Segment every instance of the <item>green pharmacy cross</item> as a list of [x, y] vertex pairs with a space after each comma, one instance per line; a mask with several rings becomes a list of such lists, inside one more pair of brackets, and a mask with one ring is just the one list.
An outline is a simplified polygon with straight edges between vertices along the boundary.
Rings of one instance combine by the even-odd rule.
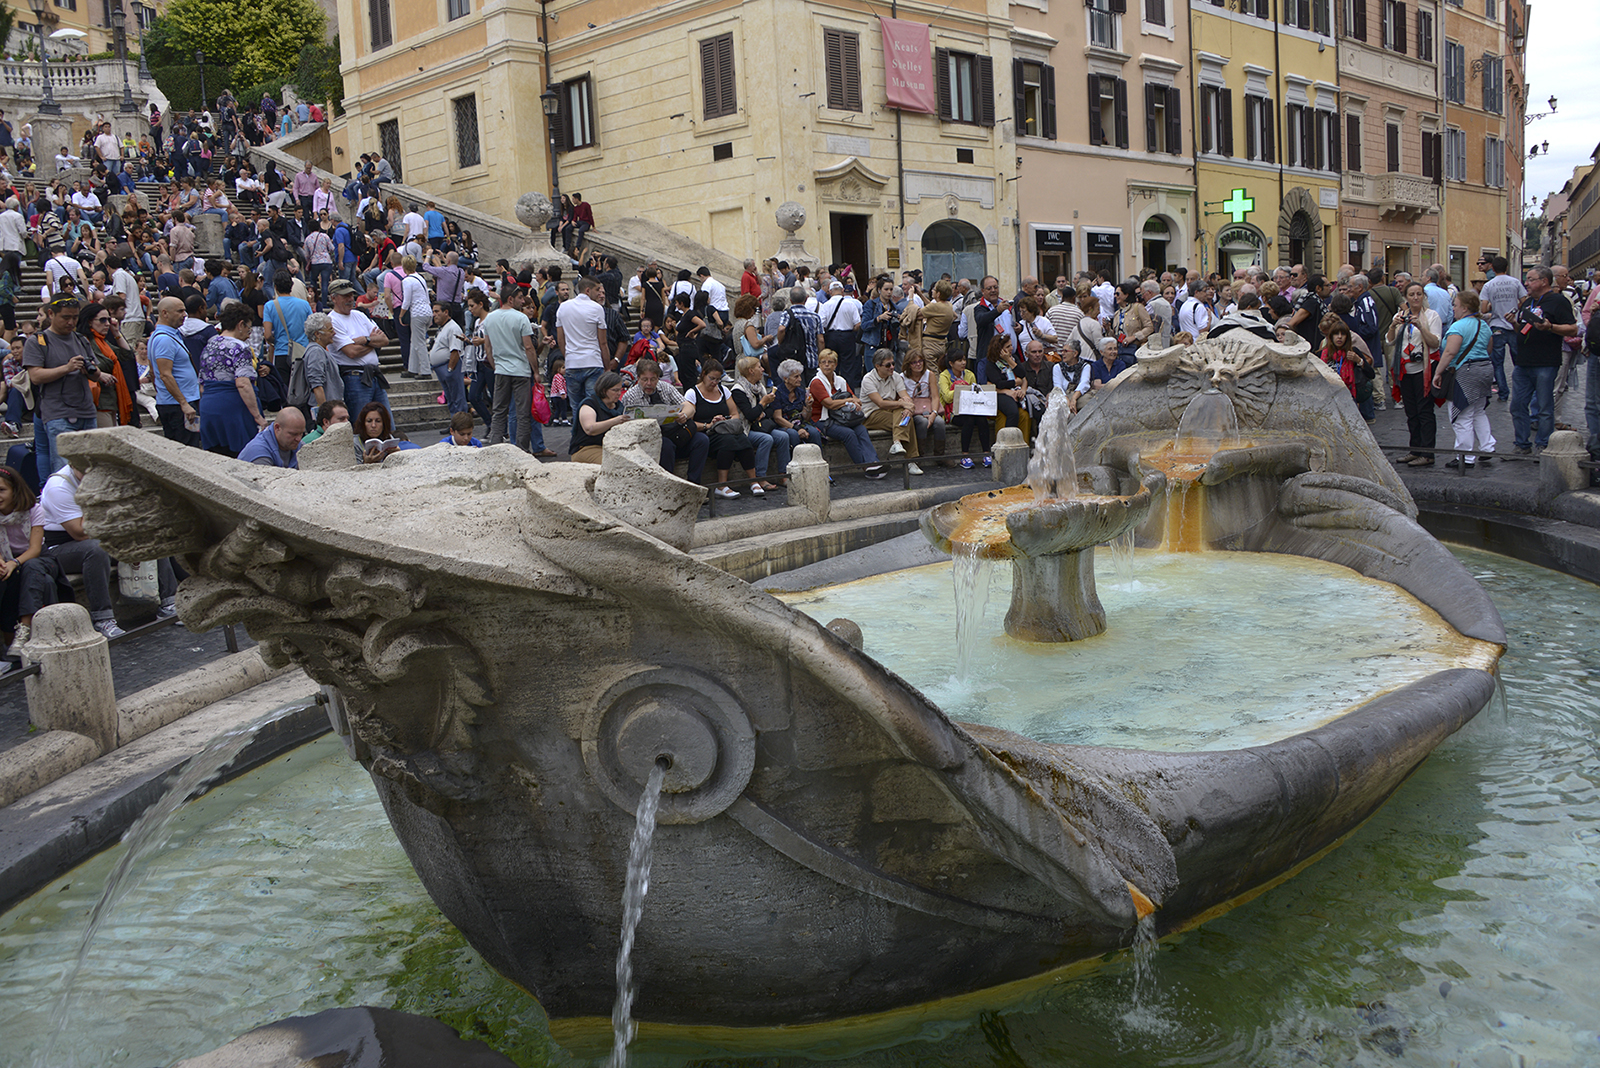
[[1254, 198], [1246, 197], [1244, 188], [1232, 189], [1232, 197], [1221, 205], [1224, 212], [1231, 215], [1234, 223], [1242, 223], [1246, 215], [1254, 209]]

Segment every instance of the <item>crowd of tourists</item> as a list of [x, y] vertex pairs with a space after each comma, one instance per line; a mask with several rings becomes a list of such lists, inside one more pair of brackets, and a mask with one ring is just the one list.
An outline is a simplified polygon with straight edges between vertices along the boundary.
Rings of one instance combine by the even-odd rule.
[[[1008, 297], [995, 277], [924, 279], [917, 270], [858, 278], [851, 267], [746, 261], [738, 281], [647, 263], [627, 278], [616, 259], [585, 248], [594, 214], [574, 193], [551, 222], [551, 247], [568, 250], [567, 267], [515, 272], [506, 261], [481, 265], [472, 236], [430, 202], [407, 202], [387, 189], [395, 170], [379, 151], [363, 154], [339, 189], [307, 165], [291, 174], [253, 164], [248, 149], [316, 113], [281, 115], [269, 99], [243, 109], [226, 97], [216, 111], [166, 124], [152, 111], [149, 140], [130, 153], [104, 128], [87, 141], [95, 166], [68, 186], [0, 176], [0, 312], [5, 324], [5, 413], [0, 434], [18, 439], [10, 501], [0, 631], [16, 632], [61, 578], [81, 573], [97, 627], [116, 633], [100, 565], [70, 522], [77, 477], [58, 450], [60, 435], [99, 425], [157, 423], [169, 439], [259, 464], [295, 468], [300, 446], [341, 422], [353, 423], [354, 461], [380, 463], [396, 450], [429, 446], [396, 426], [382, 353], [401, 355], [400, 377], [435, 381], [452, 426], [438, 445], [514, 444], [543, 460], [558, 460], [542, 428], [570, 425], [567, 459], [598, 463], [607, 431], [634, 417], [662, 424], [661, 465], [700, 483], [712, 467], [718, 497], [764, 496], [782, 488], [797, 445], [835, 441], [866, 479], [885, 477], [874, 435], [917, 476], [927, 462], [985, 466], [996, 428], [1013, 425], [1032, 437], [1051, 391], [1062, 390], [1072, 410], [1135, 363], [1140, 348], [1243, 330], [1280, 341], [1305, 339], [1344, 383], [1366, 419], [1391, 402], [1406, 409], [1415, 467], [1433, 463], [1437, 407], [1444, 405], [1468, 467], [1496, 448], [1485, 411], [1496, 396], [1511, 405], [1519, 452], [1544, 447], [1596, 298], [1556, 270], [1534, 269], [1519, 283], [1501, 257], [1480, 263], [1490, 280], [1477, 291], [1455, 287], [1439, 264], [1419, 278], [1345, 266], [1331, 279], [1296, 266], [1219, 275], [1148, 271], [1122, 281], [1087, 271], [1047, 286], [1030, 276]], [[18, 322], [23, 257], [32, 255], [45, 275], [36, 322]], [[221, 221], [222, 256], [197, 257], [194, 218], [210, 213]], [[131, 196], [131, 169], [157, 183], [155, 197]], [[1600, 440], [1590, 374], [1590, 448]], [[164, 561], [159, 585], [170, 591], [175, 568]]]

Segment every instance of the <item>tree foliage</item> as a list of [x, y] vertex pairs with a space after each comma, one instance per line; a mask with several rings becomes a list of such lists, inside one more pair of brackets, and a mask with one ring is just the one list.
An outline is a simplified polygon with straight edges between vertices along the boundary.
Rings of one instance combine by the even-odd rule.
[[236, 86], [249, 86], [273, 80], [292, 81], [301, 64], [302, 51], [308, 46], [324, 46], [327, 19], [313, 0], [173, 0], [146, 33], [146, 49], [151, 70], [193, 68], [196, 51], [206, 54], [207, 90], [214, 98], [222, 79], [214, 87], [209, 71], [213, 66], [229, 69], [229, 81]]
[[15, 27], [16, 10], [9, 5], [0, 1], [0, 49], [8, 48], [12, 31]]

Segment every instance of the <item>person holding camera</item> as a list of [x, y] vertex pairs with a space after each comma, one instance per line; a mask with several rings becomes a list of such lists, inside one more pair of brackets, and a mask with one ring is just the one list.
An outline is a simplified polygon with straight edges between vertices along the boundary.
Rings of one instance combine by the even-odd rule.
[[[1403, 403], [1406, 414], [1410, 449], [1433, 449], [1436, 443], [1437, 428], [1433, 402], [1429, 394], [1433, 362], [1437, 359], [1443, 328], [1442, 318], [1429, 306], [1428, 295], [1422, 282], [1413, 281], [1406, 286], [1404, 307], [1392, 318], [1386, 339], [1393, 347], [1395, 365], [1393, 378], [1398, 380], [1397, 399]], [[1402, 462], [1414, 467], [1433, 466], [1433, 453], [1412, 451]]]

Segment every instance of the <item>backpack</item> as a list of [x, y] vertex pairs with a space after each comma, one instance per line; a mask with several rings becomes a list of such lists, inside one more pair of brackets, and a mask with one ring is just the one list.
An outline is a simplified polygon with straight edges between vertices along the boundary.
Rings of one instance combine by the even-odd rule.
[[304, 357], [293, 360], [285, 402], [291, 406], [304, 408], [313, 396], [307, 380]]
[[792, 310], [785, 312], [784, 329], [784, 337], [774, 343], [771, 349], [770, 363], [774, 368], [785, 359], [794, 359], [804, 367], [807, 363], [807, 342], [805, 329], [796, 320]]

